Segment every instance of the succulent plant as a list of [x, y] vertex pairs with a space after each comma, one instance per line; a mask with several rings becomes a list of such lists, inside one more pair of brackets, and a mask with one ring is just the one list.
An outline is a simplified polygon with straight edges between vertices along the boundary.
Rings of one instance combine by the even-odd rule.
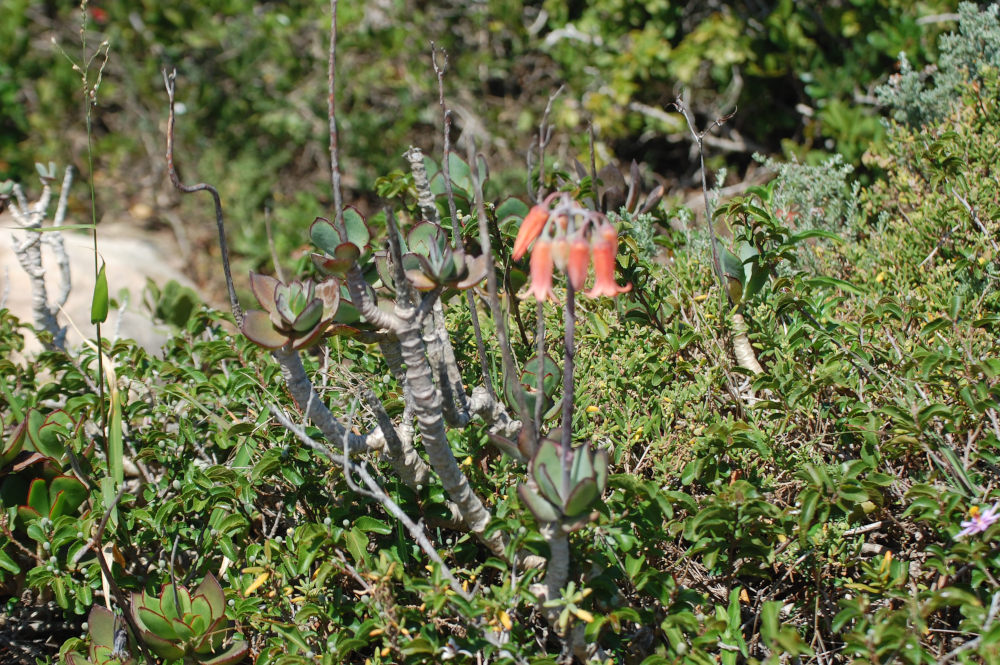
[[[484, 255], [474, 258], [467, 255], [462, 247], [451, 245], [444, 230], [439, 225], [429, 222], [421, 222], [410, 229], [405, 238], [400, 237], [403, 271], [408, 281], [418, 290], [431, 290], [437, 287], [443, 287], [464, 290], [476, 285], [485, 278], [488, 267], [488, 257]], [[375, 261], [379, 276], [387, 287], [394, 288], [394, 273], [387, 252], [382, 251], [375, 254]]]
[[[20, 423], [0, 444], [0, 507], [16, 507], [17, 513], [13, 526], [23, 528], [31, 521], [44, 517], [54, 520], [60, 516], [75, 513], [88, 496], [87, 487], [74, 476], [64, 474], [59, 460], [67, 449], [61, 438], [74, 423], [63, 411], [56, 411], [43, 418], [37, 410], [30, 410]], [[0, 433], [4, 429], [0, 418]]]
[[568, 483], [564, 477], [561, 445], [550, 439], [543, 439], [531, 460], [528, 473], [534, 482], [534, 488], [523, 482], [518, 485], [518, 494], [534, 515], [541, 522], [559, 522], [568, 530], [578, 528], [589, 520], [591, 507], [605, 490], [608, 473], [608, 455], [606, 450], [595, 450], [586, 445], [570, 449], [567, 461], [569, 465]]
[[64, 475], [57, 475], [50, 478], [42, 477], [31, 480], [28, 489], [25, 503], [17, 508], [19, 518], [25, 523], [44, 517], [54, 520], [61, 516], [74, 513], [86, 499], [88, 495], [88, 491], [85, 485], [75, 477]]
[[308, 347], [318, 341], [336, 314], [340, 301], [340, 283], [336, 280], [329, 280], [318, 284], [308, 281], [285, 284], [274, 278], [251, 272], [251, 289], [264, 310], [247, 310], [241, 330], [251, 341], [266, 348], [279, 348], [287, 345], [296, 350]]
[[88, 617], [88, 630], [90, 637], [90, 643], [87, 655], [76, 652], [67, 653], [65, 658], [67, 665], [135, 665], [136, 661], [128, 648], [128, 633], [123, 621], [117, 617], [109, 610], [100, 606], [94, 606], [91, 610]]
[[158, 596], [134, 593], [132, 600], [132, 615], [139, 628], [139, 638], [157, 655], [167, 661], [184, 660], [185, 664], [229, 665], [243, 659], [248, 652], [248, 644], [242, 640], [234, 640], [225, 648], [230, 631], [225, 615], [225, 598], [223, 590], [214, 576], [208, 573], [192, 595], [183, 585], [164, 584]]
[[370, 255], [372, 234], [363, 216], [355, 209], [346, 207], [343, 215], [344, 233], [337, 229], [335, 225], [326, 218], [318, 217], [309, 228], [311, 241], [326, 254], [312, 254], [312, 260], [319, 269], [328, 274], [343, 278], [351, 267], [357, 262], [363, 261]]

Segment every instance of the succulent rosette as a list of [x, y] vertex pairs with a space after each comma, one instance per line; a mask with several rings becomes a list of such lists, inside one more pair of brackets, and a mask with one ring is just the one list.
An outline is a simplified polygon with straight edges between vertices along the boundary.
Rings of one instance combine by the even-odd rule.
[[185, 586], [164, 584], [158, 596], [145, 593], [133, 594], [132, 615], [139, 628], [139, 638], [158, 656], [168, 661], [183, 660], [187, 663], [199, 663], [205, 665], [230, 665], [243, 659], [249, 651], [246, 641], [233, 639], [228, 645], [230, 631], [225, 614], [225, 595], [214, 575], [208, 574], [192, 594]]
[[[534, 486], [521, 482], [518, 487], [519, 496], [539, 522], [559, 522], [568, 530], [578, 528], [590, 520], [590, 509], [603, 493], [607, 483], [609, 459], [607, 451], [602, 449], [596, 451], [586, 445], [570, 449], [567, 459], [563, 459], [561, 444], [547, 438], [542, 440], [529, 464], [529, 474], [534, 482]], [[563, 462], [568, 463], [569, 469], [568, 479], [563, 472]]]
[[333, 279], [317, 284], [309, 280], [285, 284], [272, 277], [251, 272], [250, 278], [252, 291], [264, 310], [248, 310], [245, 314], [241, 330], [250, 340], [261, 346], [274, 349], [288, 346], [294, 350], [305, 349], [318, 341], [336, 315], [340, 302], [340, 283]]
[[[405, 238], [400, 234], [401, 259], [405, 276], [415, 289], [426, 291], [441, 287], [463, 290], [476, 285], [485, 278], [489, 264], [487, 256], [469, 257], [463, 247], [451, 245], [444, 230], [439, 225], [429, 222], [421, 222], [410, 229]], [[375, 254], [375, 261], [380, 279], [388, 287], [394, 289], [394, 272], [388, 252], [380, 251]]]

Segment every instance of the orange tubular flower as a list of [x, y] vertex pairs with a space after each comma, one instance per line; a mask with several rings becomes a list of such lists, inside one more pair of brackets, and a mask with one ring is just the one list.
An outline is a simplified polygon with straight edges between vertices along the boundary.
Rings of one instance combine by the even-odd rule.
[[520, 260], [531, 244], [541, 233], [549, 216], [549, 211], [547, 207], [540, 205], [535, 205], [530, 210], [522, 222], [515, 240], [512, 257], [515, 260]]
[[590, 243], [581, 235], [576, 235], [570, 244], [567, 274], [571, 284], [576, 291], [580, 291], [584, 286], [586, 279], [590, 261]]
[[555, 296], [552, 290], [553, 262], [552, 253], [552, 243], [546, 238], [541, 238], [536, 242], [530, 258], [530, 272], [531, 282], [529, 290], [539, 302], [549, 299], [555, 300]]
[[617, 250], [617, 233], [613, 226], [606, 223], [597, 230], [598, 237], [593, 245], [593, 258], [595, 277], [594, 287], [585, 294], [592, 299], [601, 296], [614, 297], [631, 289], [631, 283], [623, 287], [618, 286], [615, 280], [615, 258]]

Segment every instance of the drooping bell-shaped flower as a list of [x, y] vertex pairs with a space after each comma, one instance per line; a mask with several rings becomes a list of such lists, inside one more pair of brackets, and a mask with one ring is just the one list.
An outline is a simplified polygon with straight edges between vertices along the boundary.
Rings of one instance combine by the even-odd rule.
[[569, 257], [570, 244], [565, 235], [560, 235], [552, 239], [552, 256], [554, 265], [556, 269], [563, 272], [566, 270]]
[[569, 248], [569, 254], [566, 271], [571, 284], [576, 291], [582, 290], [586, 279], [590, 261], [590, 243], [580, 233], [571, 240]]
[[549, 217], [549, 210], [547, 206], [539, 205], [535, 205], [530, 210], [522, 222], [515, 240], [512, 256], [513, 260], [520, 260], [531, 244], [541, 233]]
[[555, 300], [555, 296], [552, 290], [553, 263], [552, 252], [552, 242], [546, 238], [542, 237], [537, 240], [532, 251], [530, 261], [530, 271], [531, 283], [529, 289], [533, 296], [540, 302], [549, 299]]
[[593, 288], [585, 294], [589, 297], [594, 298], [602, 296], [614, 297], [631, 289], [631, 283], [622, 287], [618, 286], [615, 280], [615, 258], [618, 244], [617, 231], [610, 223], [604, 223], [596, 231], [592, 246], [595, 280]]

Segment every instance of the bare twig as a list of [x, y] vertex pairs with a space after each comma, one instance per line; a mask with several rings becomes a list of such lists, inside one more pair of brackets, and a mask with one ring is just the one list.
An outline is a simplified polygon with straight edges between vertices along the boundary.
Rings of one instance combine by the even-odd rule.
[[[457, 211], [450, 174], [451, 136], [451, 112], [447, 107], [444, 94], [444, 74], [448, 65], [447, 53], [442, 51], [444, 58], [443, 64], [439, 65], [437, 58], [438, 51], [432, 43], [432, 64], [438, 80], [439, 104], [442, 114], [443, 150], [442, 168], [445, 190], [451, 219], [453, 244], [457, 246], [462, 242]], [[490, 394], [495, 397], [495, 393], [478, 315], [478, 309], [472, 289], [467, 289], [465, 294], [466, 304], [469, 311], [474, 333], [483, 381]]]
[[976, 227], [982, 232], [993, 248], [994, 252], [1000, 251], [1000, 248], [982, 222], [978, 214], [966, 199], [956, 191], [952, 191], [953, 194], [959, 201], [967, 211]]
[[336, 48], [338, 31], [337, 26], [337, 18], [338, 0], [330, 0], [330, 21], [328, 63], [328, 112], [329, 140], [331, 171], [331, 183], [334, 200], [336, 228], [341, 232], [342, 237], [346, 239], [346, 232], [343, 219], [343, 204], [339, 158], [339, 139], [336, 116]]
[[[268, 408], [284, 427], [290, 431], [307, 446], [323, 455], [332, 462], [343, 465], [348, 482], [352, 484], [354, 490], [379, 501], [385, 509], [405, 526], [410, 535], [433, 562], [439, 565], [443, 575], [448, 580], [450, 588], [463, 599], [471, 600], [472, 596], [464, 590], [447, 565], [440, 556], [427, 536], [422, 526], [414, 522], [378, 484], [363, 465], [352, 463], [346, 454], [339, 459], [329, 448], [309, 437], [303, 429], [297, 425], [280, 409], [272, 404]], [[362, 489], [350, 480], [351, 471], [355, 473], [361, 478], [367, 489]]]
[[217, 189], [211, 185], [204, 183], [198, 183], [194, 185], [184, 185], [180, 180], [174, 165], [173, 147], [175, 116], [175, 88], [176, 70], [169, 73], [165, 69], [162, 71], [169, 102], [166, 155], [167, 168], [170, 179], [175, 188], [184, 193], [192, 193], [200, 191], [208, 191], [211, 195], [214, 203], [220, 250], [231, 308], [237, 326], [242, 326], [243, 320], [243, 313], [236, 294], [231, 272], [221, 199]]
[[[520, 375], [515, 364], [507, 330], [501, 310], [495, 268], [491, 265], [487, 272], [487, 284], [490, 304], [502, 357], [506, 380], [517, 382]], [[474, 150], [470, 150], [470, 163], [479, 228], [480, 242], [483, 253], [491, 255], [492, 250], [483, 194]], [[518, 409], [523, 418], [522, 425], [525, 429], [523, 434], [529, 441], [536, 441], [537, 434], [528, 409], [526, 399], [522, 390], [515, 390]]]

